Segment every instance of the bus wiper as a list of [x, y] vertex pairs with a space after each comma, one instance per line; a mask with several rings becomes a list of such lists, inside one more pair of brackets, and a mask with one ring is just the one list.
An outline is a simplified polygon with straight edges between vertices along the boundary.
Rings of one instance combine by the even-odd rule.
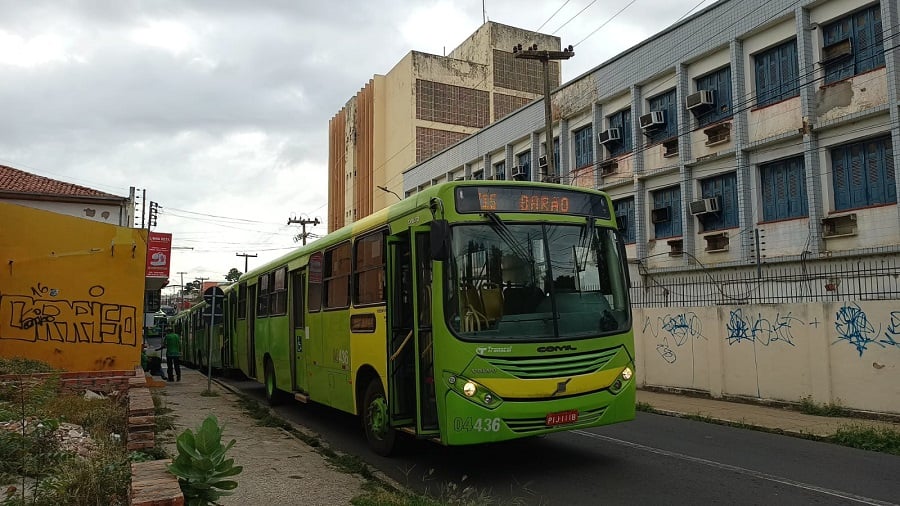
[[498, 235], [511, 249], [518, 257], [530, 263], [533, 263], [533, 258], [530, 251], [527, 250], [520, 245], [506, 224], [493, 212], [488, 212], [483, 215], [488, 218], [491, 227]]

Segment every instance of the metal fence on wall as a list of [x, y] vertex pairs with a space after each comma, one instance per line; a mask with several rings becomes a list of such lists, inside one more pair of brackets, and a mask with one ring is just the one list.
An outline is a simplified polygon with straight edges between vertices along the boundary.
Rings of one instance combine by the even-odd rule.
[[883, 300], [900, 299], [900, 264], [897, 257], [854, 260], [800, 262], [796, 263], [725, 270], [705, 269], [688, 273], [650, 273], [642, 271], [637, 279], [632, 279], [631, 297], [634, 307], [730, 305], [820, 302], [851, 300]]

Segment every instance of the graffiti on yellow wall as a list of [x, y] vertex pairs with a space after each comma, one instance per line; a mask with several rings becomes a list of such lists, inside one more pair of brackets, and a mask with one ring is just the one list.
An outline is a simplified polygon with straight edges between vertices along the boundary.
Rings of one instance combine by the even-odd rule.
[[31, 342], [40, 341], [53, 341], [65, 343], [108, 343], [132, 346], [137, 346], [139, 333], [139, 316], [137, 307], [105, 302], [101, 299], [106, 290], [100, 285], [90, 286], [78, 301], [61, 298], [59, 290], [46, 287], [39, 283], [32, 289], [29, 295], [0, 295], [0, 320], [8, 322], [8, 331], [0, 335], [0, 339], [14, 339]]

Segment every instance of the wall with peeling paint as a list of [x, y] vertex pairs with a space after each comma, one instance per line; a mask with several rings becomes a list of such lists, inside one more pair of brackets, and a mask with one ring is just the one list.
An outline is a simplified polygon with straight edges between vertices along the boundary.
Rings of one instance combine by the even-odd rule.
[[714, 397], [731, 396], [799, 402], [806, 397], [817, 403], [836, 403], [849, 408], [877, 412], [900, 413], [900, 305], [895, 301], [846, 301], [826, 303], [634, 309], [638, 385], [696, 390], [710, 393]]
[[115, 225], [128, 225], [128, 217], [126, 216], [124, 207], [120, 204], [79, 203], [54, 201], [5, 199], [4, 202], [50, 211], [56, 213], [79, 217], [90, 220]]
[[139, 365], [140, 360], [146, 248], [146, 230], [120, 227], [12, 204], [0, 203], [0, 336], [0, 355], [7, 358], [20, 356], [47, 362], [55, 367], [72, 371], [127, 370]]

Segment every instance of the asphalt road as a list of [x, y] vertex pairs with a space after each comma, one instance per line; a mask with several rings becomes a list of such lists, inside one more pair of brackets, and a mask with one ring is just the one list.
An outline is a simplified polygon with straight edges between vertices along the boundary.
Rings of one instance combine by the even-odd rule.
[[[579, 505], [616, 504], [898, 504], [900, 500], [900, 457], [785, 436], [639, 412], [636, 421], [602, 428], [576, 431], [499, 444], [470, 447], [446, 447], [405, 437], [398, 455], [385, 459], [369, 451], [357, 418], [323, 406], [290, 401], [276, 409], [281, 417], [317, 432], [333, 449], [359, 456], [401, 484], [419, 492], [446, 499], [462, 497], [464, 488], [471, 487], [467, 497], [489, 497], [492, 504]], [[264, 392], [260, 383], [227, 381], [264, 404]]]

